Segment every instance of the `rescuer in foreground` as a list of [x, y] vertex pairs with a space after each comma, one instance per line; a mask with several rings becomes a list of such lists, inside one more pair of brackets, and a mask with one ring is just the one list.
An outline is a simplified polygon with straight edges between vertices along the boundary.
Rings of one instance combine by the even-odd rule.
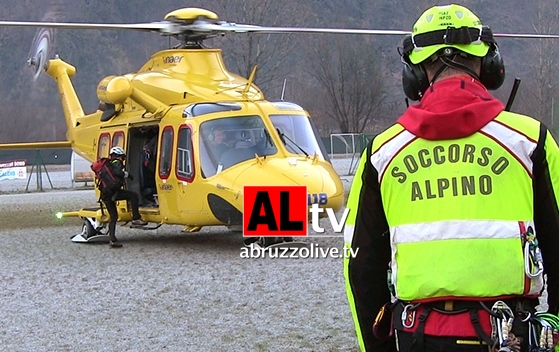
[[[409, 99], [419, 100], [419, 104], [410, 106], [394, 125], [375, 137], [363, 154], [349, 195], [348, 206], [351, 210], [345, 229], [345, 246], [359, 249], [357, 257], [345, 259], [345, 272], [347, 291], [361, 351], [528, 351], [528, 345], [541, 351], [553, 351], [554, 328], [559, 328], [559, 200], [559, 148], [545, 125], [530, 117], [506, 111], [504, 105], [487, 91], [500, 88], [505, 76], [504, 64], [490, 28], [482, 25], [478, 17], [466, 8], [458, 5], [434, 6], [422, 14], [402, 44], [403, 89]], [[544, 272], [547, 277], [547, 302], [536, 308], [544, 286]], [[547, 314], [541, 309], [548, 306]]]

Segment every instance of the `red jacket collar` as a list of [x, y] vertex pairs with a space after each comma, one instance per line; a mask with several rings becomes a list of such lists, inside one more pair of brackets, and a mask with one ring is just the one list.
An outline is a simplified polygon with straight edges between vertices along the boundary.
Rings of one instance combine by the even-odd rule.
[[454, 139], [466, 137], [478, 131], [505, 109], [503, 103], [493, 97], [481, 83], [468, 76], [459, 76], [445, 79], [437, 82], [428, 88], [419, 104], [410, 106], [397, 121], [407, 130], [421, 138], [432, 140]]

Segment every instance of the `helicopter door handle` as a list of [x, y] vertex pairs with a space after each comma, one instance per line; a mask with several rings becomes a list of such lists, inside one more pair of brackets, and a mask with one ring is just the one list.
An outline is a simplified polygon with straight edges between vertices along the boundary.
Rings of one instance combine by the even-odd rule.
[[187, 181], [179, 181], [179, 187], [178, 187], [180, 190], [182, 194], [186, 194], [187, 191], [186, 188], [189, 184]]

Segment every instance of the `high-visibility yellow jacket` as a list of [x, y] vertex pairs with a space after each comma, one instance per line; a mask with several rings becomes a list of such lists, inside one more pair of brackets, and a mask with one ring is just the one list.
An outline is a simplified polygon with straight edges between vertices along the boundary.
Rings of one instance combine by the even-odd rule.
[[[426, 93], [420, 105], [402, 117], [399, 122], [375, 137], [363, 154], [353, 182], [348, 202], [350, 210], [345, 229], [345, 245], [359, 249], [358, 257], [347, 259], [345, 265], [347, 290], [361, 347], [382, 350], [381, 345], [371, 334], [372, 320], [382, 305], [391, 299], [389, 287], [396, 298], [406, 301], [428, 301], [446, 299], [483, 299], [514, 296], [539, 295], [543, 287], [542, 274], [537, 265], [536, 239], [540, 245], [549, 279], [550, 307], [556, 314], [558, 308], [559, 244], [559, 148], [544, 125], [529, 117], [507, 112], [475, 82], [459, 93], [470, 99], [467, 104], [455, 103], [454, 110], [449, 111], [451, 103], [437, 105], [453, 84], [464, 85], [464, 79], [450, 79], [435, 85], [439, 97], [432, 91]], [[436, 122], [444, 118], [445, 127]]]

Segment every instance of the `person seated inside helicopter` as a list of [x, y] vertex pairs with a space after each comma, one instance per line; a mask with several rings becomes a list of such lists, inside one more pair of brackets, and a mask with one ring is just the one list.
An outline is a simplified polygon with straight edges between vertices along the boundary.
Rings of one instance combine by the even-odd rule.
[[157, 134], [149, 140], [144, 144], [142, 153], [141, 168], [141, 194], [150, 202], [154, 203], [155, 201], [156, 188], [155, 177], [156, 160], [157, 138]]
[[221, 128], [213, 128], [208, 137], [208, 141], [209, 141], [208, 145], [209, 151], [212, 157], [212, 159], [216, 161], [216, 164], [220, 160], [223, 154], [230, 149], [229, 145], [227, 143], [227, 135], [225, 131]]
[[222, 154], [219, 163], [224, 170], [229, 167], [244, 161], [254, 158], [256, 153], [255, 144], [252, 140], [249, 133], [246, 131], [236, 131], [235, 134], [235, 139], [234, 148], [230, 149]]

